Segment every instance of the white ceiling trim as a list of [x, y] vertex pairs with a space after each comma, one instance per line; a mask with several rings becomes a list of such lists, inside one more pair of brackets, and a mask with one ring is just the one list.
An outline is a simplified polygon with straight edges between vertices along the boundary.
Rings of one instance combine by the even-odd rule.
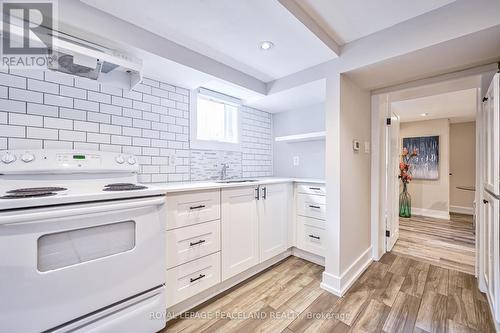
[[336, 42], [334, 38], [327, 33], [303, 8], [299, 6], [295, 0], [278, 0], [281, 4], [285, 8], [294, 16], [308, 29], [315, 35], [339, 57], [341, 53], [340, 45]]

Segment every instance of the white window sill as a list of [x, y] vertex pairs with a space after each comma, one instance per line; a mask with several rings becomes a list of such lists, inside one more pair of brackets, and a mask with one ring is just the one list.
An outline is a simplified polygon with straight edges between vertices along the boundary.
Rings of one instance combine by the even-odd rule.
[[230, 151], [240, 152], [242, 149], [241, 144], [229, 143], [217, 141], [194, 140], [190, 140], [190, 149], [207, 150]]

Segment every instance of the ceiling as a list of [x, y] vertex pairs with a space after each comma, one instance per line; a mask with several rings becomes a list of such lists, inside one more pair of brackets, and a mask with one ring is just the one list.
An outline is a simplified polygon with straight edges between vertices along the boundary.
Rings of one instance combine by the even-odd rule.
[[[391, 103], [391, 110], [400, 116], [401, 122], [419, 121], [426, 120], [449, 118], [451, 123], [470, 121], [475, 119], [477, 100], [476, 93], [476, 89], [463, 90], [436, 95], [413, 99], [408, 99], [403, 101], [399, 101]], [[421, 115], [427, 113], [426, 117]]]
[[[336, 54], [321, 41], [277, 1], [269, 0], [181, 0], [148, 0], [146, 6], [143, 1], [131, 0], [80, 0], [100, 10], [216, 60], [252, 76], [262, 81], [267, 82], [288, 75], [323, 62], [336, 58]], [[272, 41], [276, 46], [267, 52], [259, 48], [260, 41]]]
[[340, 44], [345, 44], [374, 33], [415, 17], [426, 13], [451, 3], [456, 0], [379, 0], [375, 1], [371, 0], [295, 0], [328, 34]]
[[245, 104], [252, 107], [274, 113], [297, 109], [317, 104], [324, 103], [326, 98], [326, 79], [322, 79], [304, 84], [296, 87], [263, 97], [246, 100]]

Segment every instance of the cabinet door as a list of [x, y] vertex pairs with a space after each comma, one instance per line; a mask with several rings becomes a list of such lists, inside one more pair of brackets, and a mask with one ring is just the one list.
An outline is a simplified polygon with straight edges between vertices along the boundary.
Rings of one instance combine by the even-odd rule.
[[224, 280], [229, 278], [259, 263], [259, 243], [257, 201], [256, 197], [258, 193], [258, 187], [236, 187], [238, 188], [222, 189], [222, 217], [221, 221], [222, 227], [222, 276]]
[[500, 133], [499, 126], [500, 119], [499, 115], [500, 111], [500, 97], [499, 74], [496, 74], [492, 82], [486, 95], [486, 100], [483, 104], [485, 127], [485, 146], [486, 154], [485, 158], [486, 164], [485, 170], [484, 185], [487, 190], [497, 195], [500, 195], [500, 161], [499, 157], [500, 153]]
[[291, 184], [283, 184], [261, 185], [260, 189], [261, 193], [261, 197], [259, 205], [260, 263], [285, 251], [288, 247], [288, 226], [290, 223], [292, 197]]
[[483, 258], [484, 270], [484, 278], [489, 296], [494, 310], [495, 318], [498, 322], [500, 318], [500, 305], [498, 300], [500, 296], [500, 294], [498, 290], [500, 273], [499, 268], [499, 230], [498, 226], [499, 212], [499, 200], [486, 191], [483, 192], [483, 218], [485, 222], [484, 229], [484, 241], [483, 248], [485, 254]]

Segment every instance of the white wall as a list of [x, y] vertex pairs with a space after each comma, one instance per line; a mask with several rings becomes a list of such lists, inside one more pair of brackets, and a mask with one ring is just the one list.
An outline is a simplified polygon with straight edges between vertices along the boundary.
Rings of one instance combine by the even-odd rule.
[[412, 213], [418, 215], [424, 215], [443, 218], [449, 218], [449, 200], [450, 192], [449, 180], [450, 138], [450, 125], [448, 119], [437, 119], [424, 121], [401, 123], [400, 131], [401, 143], [404, 137], [433, 136], [439, 136], [439, 180], [419, 180], [415, 179], [410, 183], [408, 188], [412, 198]]
[[327, 252], [323, 277], [322, 287], [336, 294], [342, 295], [347, 289], [362, 272], [372, 260], [371, 243], [371, 199], [370, 195], [371, 181], [370, 154], [363, 151], [354, 152], [352, 148], [352, 141], [356, 139], [363, 143], [371, 141], [371, 97], [369, 92], [360, 88], [346, 75], [333, 76], [327, 81], [326, 148], [327, 220], [326, 226], [327, 240]]
[[463, 212], [467, 211], [472, 214], [473, 202], [475, 198], [475, 192], [462, 190], [457, 188], [459, 186], [475, 186], [475, 182], [476, 170], [475, 166], [476, 146], [476, 122], [468, 122], [466, 123], [455, 123], [450, 125], [450, 173], [452, 174], [450, 177], [450, 211]]
[[[361, 89], [348, 77], [343, 74], [341, 82], [340, 145], [341, 175], [341, 229], [342, 233], [341, 244], [341, 271], [345, 272], [358, 258], [362, 254], [370, 247], [370, 193], [371, 183], [370, 154], [364, 152], [364, 142], [371, 142], [371, 98], [370, 93]], [[352, 146], [353, 139], [359, 140], [362, 146], [360, 152], [354, 152]]]
[[[275, 142], [274, 151], [274, 176], [324, 179], [325, 173], [325, 140], [318, 141], [313, 141], [289, 143], [285, 142]], [[323, 103], [304, 108], [273, 114], [274, 134], [275, 137], [321, 131], [325, 131], [325, 106]], [[293, 160], [294, 156], [299, 157], [299, 165], [293, 166]]]

